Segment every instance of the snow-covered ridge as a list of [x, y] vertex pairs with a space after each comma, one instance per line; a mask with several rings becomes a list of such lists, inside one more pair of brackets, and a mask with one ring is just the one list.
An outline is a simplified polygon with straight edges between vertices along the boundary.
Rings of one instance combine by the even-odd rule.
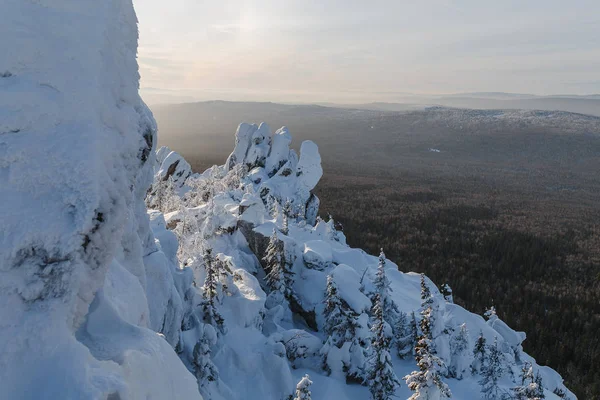
[[[259, 125], [241, 124], [236, 133], [235, 147], [225, 164], [188, 177], [182, 185], [163, 180], [159, 173], [146, 201], [152, 208], [162, 204], [166, 225], [179, 237], [179, 262], [193, 270], [196, 293], [191, 303], [194, 323], [183, 322], [181, 358], [196, 375], [204, 397], [231, 399], [279, 399], [294, 393], [295, 381], [303, 388], [308, 382], [301, 377], [310, 374], [312, 398], [365, 399], [382, 376], [375, 378], [373, 357], [381, 346], [375, 335], [378, 325], [389, 342], [388, 368], [398, 380], [404, 376], [411, 383], [419, 380], [418, 369], [413, 356], [415, 346], [419, 348], [422, 320], [429, 318], [431, 332], [428, 347], [436, 349], [430, 364], [443, 381], [456, 399], [479, 398], [486, 389], [493, 396], [514, 395], [528, 384], [527, 380], [521, 385], [522, 370], [530, 371], [533, 390], [542, 390], [547, 398], [576, 398], [562, 383], [561, 377], [550, 368], [539, 366], [521, 349], [525, 334], [511, 329], [491, 311], [486, 320], [452, 303], [451, 289], [445, 286], [443, 295], [427, 277], [408, 272], [404, 273], [383, 255], [378, 258], [346, 245], [344, 234], [336, 229], [333, 220], [325, 221], [318, 217], [318, 199], [311, 192], [322, 175], [318, 150], [313, 142], [302, 143], [299, 157], [290, 147], [292, 137], [285, 127], [273, 133], [265, 123]], [[408, 398], [413, 394], [405, 382], [391, 390], [399, 398]], [[427, 388], [426, 379], [421, 386], [421, 396], [429, 389], [431, 398], [440, 398], [442, 392]], [[382, 323], [377, 323], [376, 298], [381, 298]], [[206, 329], [216, 333], [205, 340], [200, 332]], [[194, 349], [198, 342], [205, 350], [201, 358]], [[484, 377], [495, 373], [497, 377], [488, 382]], [[489, 357], [499, 360], [493, 369]], [[474, 352], [478, 343], [485, 354]], [[533, 380], [537, 375], [544, 389]], [[423, 298], [423, 287], [431, 294]], [[160, 169], [169, 169], [163, 162]]]

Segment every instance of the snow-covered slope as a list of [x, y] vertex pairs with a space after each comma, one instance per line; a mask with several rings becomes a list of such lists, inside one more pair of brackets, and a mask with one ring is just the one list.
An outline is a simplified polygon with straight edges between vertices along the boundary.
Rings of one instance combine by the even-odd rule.
[[[415, 273], [403, 272], [392, 262], [349, 247], [342, 232], [336, 230], [334, 220], [324, 221], [318, 217], [318, 199], [311, 192], [322, 175], [318, 150], [313, 142], [302, 143], [299, 157], [290, 147], [291, 137], [286, 127], [273, 133], [265, 123], [259, 125], [241, 124], [236, 134], [235, 149], [223, 166], [212, 168], [201, 174], [192, 174], [181, 187], [158, 177], [147, 199], [147, 204], [162, 204], [167, 226], [178, 236], [180, 263], [194, 270], [195, 298], [188, 313], [195, 314], [194, 323], [184, 329], [182, 359], [198, 377], [202, 394], [207, 398], [240, 399], [279, 399], [294, 393], [296, 383], [308, 372], [313, 383], [310, 389], [314, 398], [369, 399], [370, 370], [373, 358], [374, 299], [379, 292], [378, 271], [384, 270], [390, 289], [384, 315], [386, 331], [392, 338], [391, 357], [394, 373], [399, 379], [418, 369], [411, 349], [417, 342], [411, 333], [402, 338], [401, 322], [392, 320], [402, 315], [409, 330], [411, 319], [419, 324], [427, 304], [432, 304], [432, 344], [443, 367], [441, 374], [456, 400], [481, 398], [483, 376], [491, 369], [486, 358], [481, 366], [473, 352], [476, 342], [486, 339], [485, 352], [498, 354], [502, 370], [497, 385], [500, 392], [511, 395], [520, 383], [523, 369], [530, 364], [543, 383], [546, 398], [576, 398], [564, 387], [561, 377], [550, 368], [539, 366], [521, 349], [525, 334], [511, 329], [492, 312], [487, 320], [452, 303], [451, 296], [443, 296], [433, 282]], [[331, 285], [335, 285], [339, 302], [353, 321], [352, 334], [345, 339], [333, 337], [329, 322], [334, 316], [327, 310]], [[192, 353], [196, 342], [204, 342], [200, 333], [208, 325], [218, 334], [208, 342], [205, 360], [199, 363]], [[223, 323], [206, 321], [206, 306], [212, 286], [216, 287], [213, 311], [222, 317]], [[412, 393], [403, 381], [394, 396], [407, 399]], [[207, 358], [216, 366], [209, 374], [197, 373]], [[423, 283], [432, 295], [422, 299]], [[281, 276], [274, 269], [278, 259], [281, 264]]]
[[36, 1], [8, 0], [1, 2], [0, 22], [0, 140], [0, 399], [199, 399], [196, 382], [172, 349], [180, 336], [163, 328], [166, 321], [181, 318], [182, 300], [174, 282], [184, 273], [160, 249], [152, 233], [143, 200], [153, 175], [156, 126], [152, 116], [138, 95], [137, 42], [136, 17], [130, 0], [40, 0]]

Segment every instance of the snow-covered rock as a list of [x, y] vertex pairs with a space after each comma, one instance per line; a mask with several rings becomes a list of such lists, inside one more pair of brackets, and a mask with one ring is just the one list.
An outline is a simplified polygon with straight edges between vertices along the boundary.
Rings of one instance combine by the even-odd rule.
[[91, 1], [49, 0], [32, 1], [8, 0], [1, 5], [0, 32], [4, 46], [0, 56], [0, 98], [0, 326], [0, 397], [8, 399], [107, 399], [172, 398], [201, 399], [196, 382], [169, 345], [177, 340], [181, 305], [172, 277], [175, 267], [161, 251], [153, 236], [143, 199], [152, 181], [156, 127], [153, 117], [138, 95], [139, 77], [136, 58], [137, 40], [136, 17], [130, 0]]
[[321, 269], [321, 270], [325, 268], [332, 262], [333, 258], [331, 247], [325, 242], [321, 240], [313, 240], [305, 243], [304, 246], [303, 257], [306, 265], [311, 268]]
[[164, 181], [171, 179], [176, 186], [178, 187], [182, 186], [186, 179], [193, 173], [190, 165], [179, 153], [172, 151], [167, 147], [161, 147], [157, 152], [157, 157], [156, 155], [157, 163], [155, 169], [155, 181]]

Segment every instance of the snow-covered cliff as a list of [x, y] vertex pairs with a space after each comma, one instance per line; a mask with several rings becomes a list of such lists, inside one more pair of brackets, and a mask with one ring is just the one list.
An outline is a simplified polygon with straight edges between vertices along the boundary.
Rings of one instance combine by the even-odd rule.
[[152, 233], [143, 200], [153, 175], [156, 129], [153, 117], [138, 95], [137, 40], [136, 17], [130, 0], [43, 0], [35, 1], [7, 0], [2, 3], [0, 17], [0, 167], [0, 399], [135, 399], [200, 398], [194, 378], [180, 361], [172, 347], [179, 334], [166, 338], [158, 334], [166, 320], [181, 318], [182, 301], [174, 280], [185, 273], [163, 254]]

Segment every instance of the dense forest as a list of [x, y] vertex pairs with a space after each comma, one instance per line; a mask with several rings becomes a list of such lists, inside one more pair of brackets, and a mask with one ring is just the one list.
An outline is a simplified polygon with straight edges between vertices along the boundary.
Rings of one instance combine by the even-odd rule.
[[[424, 272], [440, 285], [447, 282], [452, 288], [456, 302], [475, 312], [482, 312], [493, 304], [501, 317], [514, 328], [528, 333], [523, 347], [541, 363], [555, 368], [566, 380], [568, 385], [580, 398], [591, 399], [600, 395], [600, 297], [599, 291], [600, 265], [600, 236], [598, 230], [598, 215], [585, 215], [579, 210], [562, 209], [555, 212], [565, 213], [560, 220], [553, 220], [553, 210], [536, 210], [534, 202], [515, 201], [498, 195], [458, 196], [455, 190], [461, 186], [456, 182], [449, 181], [431, 191], [422, 186], [409, 188], [400, 180], [368, 182], [337, 176], [328, 176], [319, 186], [318, 194], [322, 201], [322, 216], [326, 217], [329, 209], [347, 236], [348, 243], [374, 253], [383, 246], [388, 257], [396, 262], [403, 271]], [[560, 222], [570, 217], [576, 220], [579, 212], [579, 222], [570, 226]]]
[[493, 304], [501, 317], [513, 328], [527, 333], [524, 349], [541, 363], [556, 369], [565, 379], [567, 386], [582, 399], [600, 399], [600, 203], [600, 156], [600, 118], [567, 113], [482, 111], [439, 109], [402, 113], [336, 109], [313, 106], [288, 106], [269, 103], [239, 103], [209, 102], [154, 109], [161, 133], [159, 141], [182, 153], [196, 171], [202, 171], [213, 164], [223, 163], [233, 146], [233, 133], [239, 121], [270, 121], [273, 128], [286, 124], [292, 133], [295, 146], [307, 138], [316, 141], [323, 159], [324, 175], [315, 191], [321, 200], [321, 216], [326, 219], [330, 213], [344, 231], [349, 244], [377, 254], [381, 246], [402, 271], [424, 272], [438, 284], [448, 283], [453, 289], [456, 302], [475, 312], [482, 312]]

